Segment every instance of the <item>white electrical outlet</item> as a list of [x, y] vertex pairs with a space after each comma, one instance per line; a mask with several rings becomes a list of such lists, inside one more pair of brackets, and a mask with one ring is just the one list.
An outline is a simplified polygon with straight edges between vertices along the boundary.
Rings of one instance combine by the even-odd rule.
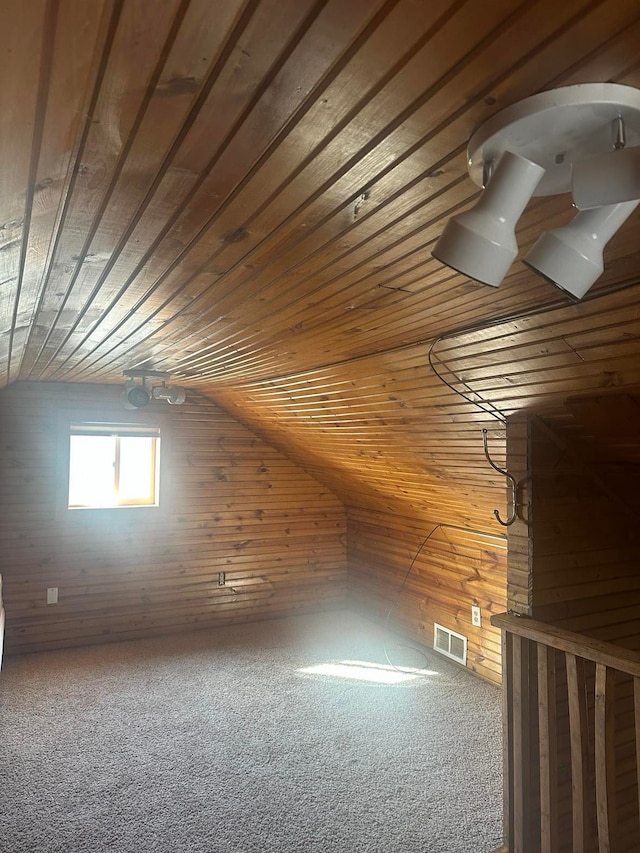
[[472, 606], [471, 611], [471, 617], [472, 625], [477, 627], [481, 627], [481, 610], [479, 606]]
[[53, 587], [51, 588], [47, 588], [47, 604], [49, 605], [58, 603], [58, 587]]

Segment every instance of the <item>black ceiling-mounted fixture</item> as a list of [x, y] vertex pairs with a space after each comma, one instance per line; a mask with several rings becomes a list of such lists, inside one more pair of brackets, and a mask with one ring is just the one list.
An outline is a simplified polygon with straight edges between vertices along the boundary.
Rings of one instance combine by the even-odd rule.
[[[152, 399], [165, 400], [172, 405], [181, 405], [186, 400], [186, 392], [183, 387], [175, 385], [167, 385], [165, 381], [171, 377], [167, 372], [143, 369], [133, 369], [122, 372], [124, 376], [128, 377], [121, 398], [126, 409], [138, 409], [149, 405]], [[147, 381], [156, 379], [163, 380], [160, 385], [151, 386]], [[136, 382], [137, 378], [141, 382]]]

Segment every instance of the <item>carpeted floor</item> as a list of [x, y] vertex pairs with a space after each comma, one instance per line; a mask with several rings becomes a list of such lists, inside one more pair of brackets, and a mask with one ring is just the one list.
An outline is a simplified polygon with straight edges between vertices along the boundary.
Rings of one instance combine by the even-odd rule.
[[400, 676], [384, 659], [384, 635], [375, 625], [352, 614], [341, 612], [213, 630], [175, 637], [7, 658], [0, 680], [0, 850], [4, 853], [145, 853], [149, 851], [201, 853], [291, 853], [488, 853], [501, 843], [501, 747], [500, 692], [431, 652], [425, 657], [390, 641], [387, 652], [394, 665], [425, 669], [428, 673], [393, 684], [379, 681]]

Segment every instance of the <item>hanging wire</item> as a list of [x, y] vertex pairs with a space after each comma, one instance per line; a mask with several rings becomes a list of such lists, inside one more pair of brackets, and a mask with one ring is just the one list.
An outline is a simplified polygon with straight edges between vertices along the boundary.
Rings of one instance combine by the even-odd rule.
[[[483, 331], [498, 326], [560, 310], [571, 305], [565, 300], [555, 300], [542, 306], [517, 313], [495, 318], [488, 321], [481, 321], [443, 333], [434, 339], [430, 344], [427, 355], [429, 366], [440, 381], [457, 395], [483, 412], [506, 426], [507, 416], [491, 401], [474, 399], [447, 380], [434, 364], [435, 349], [441, 341], [478, 331]], [[495, 465], [489, 455], [487, 444], [487, 431], [483, 428], [483, 439], [485, 455], [492, 468], [508, 478], [512, 494], [513, 512], [506, 522], [501, 519], [498, 509], [492, 512], [501, 526], [510, 526], [517, 518], [517, 483], [511, 474]], [[583, 305], [631, 288], [638, 285], [638, 278], [594, 295], [587, 295], [581, 301]], [[479, 395], [438, 356], [439, 363], [444, 366], [460, 385], [464, 386], [470, 394]]]
[[[433, 359], [435, 348], [441, 341], [477, 331], [485, 330], [507, 323], [542, 315], [571, 306], [566, 300], [555, 300], [544, 305], [517, 313], [499, 317], [455, 329], [441, 334], [431, 342], [428, 352], [428, 362], [434, 373], [443, 384], [467, 402], [474, 405], [486, 414], [506, 425], [507, 416], [489, 401], [481, 401], [475, 400], [465, 394], [448, 381], [436, 368]], [[422, 541], [405, 574], [395, 599], [390, 606], [385, 617], [384, 626], [387, 631], [391, 616], [401, 596], [418, 557], [434, 533], [439, 529], [450, 528], [492, 536], [497, 535], [439, 522]], [[635, 279], [595, 294], [585, 296], [580, 302], [584, 304], [601, 299], [637, 286], [640, 280]], [[512, 475], [494, 465], [487, 452], [486, 455], [491, 466], [512, 480], [514, 516], [516, 513], [516, 503], [515, 480]], [[393, 664], [389, 658], [385, 641], [384, 646], [385, 657], [390, 667], [399, 672], [408, 672]], [[465, 386], [472, 393], [478, 394], [449, 368], [447, 368], [459, 383]], [[416, 647], [398, 643], [399, 647], [412, 649], [428, 659], [424, 651]], [[511, 518], [506, 524], [499, 516], [498, 510], [493, 511], [500, 525], [507, 526], [512, 522]], [[486, 428], [483, 432], [486, 449]], [[445, 363], [439, 358], [440, 363], [446, 367]], [[492, 406], [490, 410], [484, 406]]]
[[[480, 535], [503, 540], [503, 535], [488, 533], [488, 532], [446, 523], [438, 523], [421, 542], [411, 561], [396, 595], [386, 614], [384, 622], [384, 630], [389, 632], [389, 624], [392, 614], [397, 606], [412, 571], [418, 558], [431, 538], [438, 530], [451, 529], [469, 533], [476, 533]], [[388, 655], [386, 639], [383, 644], [383, 651], [388, 664], [396, 671], [400, 673], [427, 676], [427, 670], [404, 669], [393, 664]], [[401, 648], [407, 648], [419, 654], [429, 663], [430, 659], [424, 650], [414, 645], [397, 642], [394, 644]]]
[[[388, 610], [384, 622], [384, 630], [388, 632], [388, 627], [391, 616], [399, 601], [416, 561], [427, 543], [436, 531], [442, 528], [443, 524], [437, 524], [422, 541], [414, 555], [405, 574], [396, 596]], [[389, 657], [387, 649], [386, 639], [383, 644], [383, 651], [388, 664], [397, 672], [406, 673], [410, 670], [400, 668], [393, 664]], [[426, 654], [421, 650], [413, 646], [404, 644], [395, 643], [404, 648], [408, 648], [421, 654], [428, 661]], [[422, 675], [426, 675], [425, 671], [421, 670], [417, 672], [411, 670], [412, 674]]]
[[[429, 364], [435, 375], [451, 390], [467, 402], [477, 406], [480, 410], [496, 419], [505, 422], [507, 416], [492, 403], [485, 400], [479, 401], [473, 399], [462, 392], [447, 380], [436, 368], [433, 362], [434, 350], [441, 341], [449, 339], [479, 331], [485, 331], [498, 326], [543, 315], [555, 311], [575, 306], [574, 302], [565, 297], [523, 311], [500, 316], [455, 328], [441, 334], [431, 342], [428, 352], [428, 358]], [[588, 293], [579, 301], [582, 306], [633, 288], [640, 284], [640, 279], [636, 275], [633, 279], [596, 293]], [[456, 381], [467, 388], [472, 393], [477, 394], [468, 384], [447, 367], [448, 371], [455, 377]], [[494, 411], [487, 410], [483, 404], [492, 406]], [[438, 356], [439, 362], [446, 367], [446, 363]]]
[[[440, 336], [433, 341], [428, 351], [428, 359], [430, 367], [438, 378], [448, 387], [465, 400], [481, 409], [482, 411], [503, 423], [506, 423], [506, 415], [499, 410], [494, 404], [489, 401], [480, 401], [472, 399], [453, 386], [436, 368], [433, 362], [433, 351], [435, 347], [445, 336]], [[476, 393], [461, 379], [449, 368], [447, 368], [459, 383], [465, 385], [471, 393]], [[493, 409], [487, 409], [484, 404], [491, 406]]]

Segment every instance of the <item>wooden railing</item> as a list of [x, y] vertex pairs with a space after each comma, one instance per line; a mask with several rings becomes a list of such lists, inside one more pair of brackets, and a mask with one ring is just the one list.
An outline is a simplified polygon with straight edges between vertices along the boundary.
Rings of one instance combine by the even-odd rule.
[[[502, 630], [503, 648], [504, 789], [504, 849], [508, 853], [619, 853], [640, 850], [640, 838], [638, 794], [640, 790], [640, 705], [640, 654], [520, 616], [504, 614], [492, 617], [492, 624]], [[616, 793], [622, 792], [617, 804]]]

